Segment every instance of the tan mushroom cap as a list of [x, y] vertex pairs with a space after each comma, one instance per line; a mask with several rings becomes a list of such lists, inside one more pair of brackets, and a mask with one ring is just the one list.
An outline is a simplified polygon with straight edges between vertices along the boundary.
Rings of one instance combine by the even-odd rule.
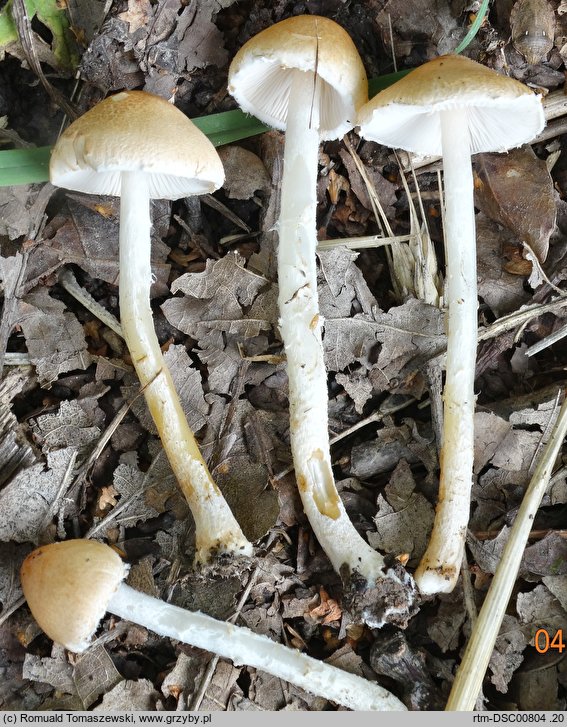
[[441, 125], [439, 111], [456, 108], [466, 108], [468, 117], [471, 142], [471, 153], [495, 151], [504, 151], [530, 141], [543, 129], [545, 122], [541, 98], [525, 85], [460, 55], [445, 55], [425, 63], [391, 86], [378, 94], [359, 110], [358, 119], [361, 133], [364, 137], [386, 145], [422, 154], [441, 154]]
[[320, 122], [320, 134], [322, 139], [338, 138], [354, 127], [356, 110], [367, 101], [367, 79], [365, 70], [356, 47], [347, 32], [335, 22], [327, 18], [313, 15], [302, 15], [286, 19], [264, 30], [252, 38], [238, 51], [229, 68], [228, 89], [242, 109], [276, 129], [286, 130], [288, 100], [293, 70], [317, 73], [321, 93]]
[[93, 540], [71, 540], [40, 547], [32, 552], [24, 561], [21, 568], [21, 581], [24, 594], [34, 618], [45, 633], [54, 641], [73, 651], [80, 652], [88, 647], [91, 637], [105, 613], [110, 599], [126, 575], [128, 569], [117, 553], [106, 545]]
[[120, 196], [121, 190], [120, 174], [124, 171], [139, 172], [147, 175], [151, 198], [177, 199], [181, 197], [213, 191], [222, 185], [224, 178], [223, 167], [212, 143], [180, 110], [160, 97], [141, 91], [126, 91], [106, 98], [76, 120], [64, 131], [53, 150], [50, 163], [50, 180], [56, 186], [94, 194]]

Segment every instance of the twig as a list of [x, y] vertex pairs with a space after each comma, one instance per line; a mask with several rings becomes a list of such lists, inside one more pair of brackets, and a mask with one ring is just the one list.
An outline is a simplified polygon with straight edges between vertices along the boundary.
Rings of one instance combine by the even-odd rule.
[[520, 326], [534, 318], [542, 315], [545, 313], [555, 311], [567, 306], [567, 298], [561, 297], [544, 304], [537, 304], [526, 306], [521, 310], [500, 318], [490, 325], [479, 329], [478, 334], [479, 341], [489, 340]]
[[375, 248], [405, 242], [409, 242], [418, 238], [418, 235], [411, 235], [389, 236], [376, 235], [345, 238], [331, 239], [318, 241], [317, 248], [317, 252], [333, 249], [339, 246], [344, 246], [350, 249], [364, 249]]
[[563, 403], [551, 435], [525, 494], [488, 592], [467, 645], [464, 656], [458, 669], [446, 708], [449, 711], [473, 711], [481, 689], [482, 681], [488, 665], [516, 579], [533, 520], [548, 486], [552, 471], [567, 431], [567, 397]]
[[35, 49], [31, 24], [24, 1], [25, 0], [14, 0], [12, 6], [12, 14], [23, 50], [29, 65], [38, 78], [48, 94], [55, 103], [72, 119], [77, 118], [78, 113], [75, 107], [67, 100], [65, 96], [48, 81], [44, 74], [37, 56]]
[[564, 325], [556, 331], [530, 347], [524, 352], [527, 357], [533, 356], [552, 345], [563, 339], [567, 334], [567, 325]]
[[526, 251], [526, 259], [531, 262], [538, 276], [553, 290], [561, 296], [567, 296], [567, 292], [556, 285], [550, 280], [542, 266], [537, 254], [531, 246], [526, 241], [522, 241], [522, 245]]
[[[330, 445], [332, 446], [343, 439], [351, 435], [363, 427], [373, 423], [381, 421], [384, 417], [403, 409], [417, 401], [411, 397], [397, 405], [393, 405], [385, 410], [379, 410], [374, 412], [342, 432], [330, 439]], [[273, 479], [277, 481], [294, 471], [294, 467], [290, 466], [274, 475]]]
[[122, 338], [124, 338], [121, 326], [117, 318], [108, 311], [95, 300], [77, 281], [70, 269], [66, 268], [62, 268], [58, 277], [58, 281], [64, 289], [104, 324]]

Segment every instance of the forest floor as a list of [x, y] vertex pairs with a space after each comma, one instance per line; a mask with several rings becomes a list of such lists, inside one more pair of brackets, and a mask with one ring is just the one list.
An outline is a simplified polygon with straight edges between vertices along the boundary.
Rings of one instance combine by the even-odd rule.
[[[152, 302], [156, 330], [191, 425], [215, 479], [254, 548], [254, 557], [230, 572], [194, 572], [194, 524], [162, 450], [123, 341], [102, 311], [118, 316], [118, 201], [33, 184], [0, 188], [0, 277], [4, 307], [0, 327], [0, 458], [0, 707], [5, 710], [325, 710], [337, 707], [281, 680], [106, 616], [88, 652], [74, 656], [43, 635], [23, 601], [18, 574], [21, 562], [36, 544], [90, 536], [115, 546], [131, 565], [130, 584], [167, 601], [239, 624], [384, 685], [414, 710], [443, 709], [476, 612], [483, 601], [515, 515], [549, 434], [565, 388], [566, 340], [555, 334], [567, 325], [567, 165], [563, 100], [567, 30], [564, 3], [496, 1], [465, 55], [531, 86], [560, 109], [538, 141], [506, 154], [481, 154], [474, 158], [480, 341], [477, 359], [474, 478], [465, 567], [453, 593], [421, 598], [405, 629], [392, 624], [379, 630], [356, 622], [343, 600], [343, 585], [310, 530], [297, 493], [290, 451], [286, 369], [277, 322], [276, 231], [284, 136], [275, 130], [218, 148], [226, 170], [225, 186], [213, 195], [153, 203]], [[444, 267], [439, 160], [410, 158], [350, 133], [342, 140], [326, 142], [320, 147], [318, 193], [319, 285], [329, 392], [329, 423], [336, 482], [352, 522], [372, 546], [413, 573], [427, 545], [437, 496], [445, 318], [442, 302]], [[453, 50], [466, 34], [478, 5], [438, 0], [323, 0], [316, 2], [129, 0], [111, 5], [75, 0], [67, 3], [73, 37], [32, 17], [31, 32], [47, 82], [81, 114], [111, 92], [139, 88], [172, 99], [191, 119], [237, 108], [227, 91], [227, 66], [240, 46], [256, 33], [291, 14], [316, 13], [338, 21], [352, 36], [370, 78], [410, 68]], [[535, 649], [535, 632], [567, 635], [567, 469], [561, 458], [536, 520], [477, 705], [482, 709], [565, 709], [567, 693], [567, 662], [562, 648]], [[26, 44], [14, 39], [0, 64], [0, 137], [6, 148], [55, 143], [65, 115], [25, 60]], [[388, 226], [401, 243], [365, 246], [361, 239], [384, 235]], [[95, 307], [85, 308], [77, 288], [95, 299]]]

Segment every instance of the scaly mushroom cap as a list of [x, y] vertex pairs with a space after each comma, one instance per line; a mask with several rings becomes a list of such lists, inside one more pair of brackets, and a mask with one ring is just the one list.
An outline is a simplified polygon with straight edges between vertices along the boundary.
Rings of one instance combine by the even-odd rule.
[[325, 17], [300, 15], [286, 19], [264, 30], [252, 38], [238, 51], [229, 68], [228, 89], [243, 110], [253, 115], [274, 128], [286, 130], [289, 93], [293, 70], [316, 72], [320, 91], [319, 131], [322, 139], [340, 138], [354, 126], [356, 110], [367, 101], [367, 79], [364, 67], [354, 43], [346, 31], [335, 22]]
[[460, 55], [445, 55], [425, 63], [391, 86], [378, 94], [359, 110], [358, 123], [363, 137], [389, 146], [423, 154], [441, 154], [441, 127], [439, 111], [454, 108], [467, 108], [471, 143], [471, 153], [504, 151], [530, 141], [544, 128], [545, 120], [540, 97], [524, 84], [496, 72], [474, 61]]
[[92, 636], [105, 613], [111, 597], [127, 574], [128, 568], [122, 561], [118, 554], [106, 545], [93, 540], [70, 540], [40, 547], [32, 552], [24, 561], [21, 568], [21, 581], [24, 594], [34, 618], [45, 633], [54, 641], [63, 645], [71, 651], [80, 652], [88, 647]]
[[211, 142], [180, 110], [160, 97], [141, 91], [126, 91], [106, 98], [76, 120], [64, 131], [53, 150], [50, 162], [50, 180], [56, 186], [93, 194], [120, 196], [121, 190], [120, 174], [124, 171], [147, 173], [150, 197], [156, 199], [174, 199], [213, 191], [223, 184], [224, 174], [222, 164]]

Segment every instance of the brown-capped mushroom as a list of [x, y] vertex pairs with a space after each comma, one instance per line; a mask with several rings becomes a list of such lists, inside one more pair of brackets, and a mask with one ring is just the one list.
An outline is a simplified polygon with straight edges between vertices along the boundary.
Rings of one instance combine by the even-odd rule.
[[447, 280], [445, 302], [448, 308], [448, 333], [444, 397], [444, 417], [439, 494], [435, 522], [429, 546], [415, 574], [416, 581], [421, 591], [427, 594], [452, 591], [456, 583], [462, 562], [470, 506], [473, 460], [473, 420], [475, 405], [474, 382], [477, 341], [477, 300], [476, 245], [471, 155], [479, 152], [504, 151], [530, 141], [542, 130], [545, 121], [540, 97], [522, 83], [501, 75], [467, 58], [456, 55], [447, 55], [429, 61], [374, 97], [359, 111], [358, 122], [362, 136], [377, 142], [422, 154], [442, 154], [444, 175], [446, 270]]
[[[324, 17], [301, 15], [277, 23], [252, 38], [238, 51], [229, 68], [228, 88], [242, 109], [285, 133], [285, 144], [278, 237], [279, 326], [285, 348], [289, 386], [290, 438], [296, 478], [305, 513], [320, 544], [345, 583], [347, 600], [356, 616], [376, 627], [387, 621], [405, 624], [413, 605], [414, 585], [402, 568], [388, 568], [382, 556], [362, 538], [351, 523], [336, 488], [332, 468], [328, 431], [328, 392], [321, 331], [323, 323], [317, 296], [316, 227], [318, 153], [320, 140], [340, 138], [354, 126], [357, 108], [367, 100], [367, 78], [361, 59], [351, 37], [336, 22]], [[375, 592], [375, 598], [359, 607], [361, 593], [386, 579], [389, 585]]]
[[122, 330], [149, 408], [170, 463], [193, 514], [196, 528], [196, 562], [205, 564], [218, 555], [251, 556], [252, 548], [212, 478], [182, 409], [155, 333], [150, 302], [152, 275], [150, 260], [150, 199], [174, 199], [213, 191], [223, 183], [224, 173], [219, 157], [210, 141], [184, 114], [162, 98], [141, 91], [128, 91], [108, 97], [75, 121], [66, 129], [54, 147], [50, 163], [50, 179], [54, 185], [87, 193], [120, 196], [120, 313]]
[[122, 582], [129, 571], [116, 552], [108, 546], [92, 540], [72, 540], [39, 547], [25, 559], [21, 569], [21, 580], [24, 593], [34, 618], [49, 637], [71, 650], [81, 652], [88, 648], [92, 636], [104, 614], [108, 612], [143, 626], [156, 633], [212, 652], [231, 660], [236, 664], [248, 664], [301, 687], [310, 692], [355, 710], [405, 710], [404, 705], [393, 695], [379, 685], [310, 657], [247, 629], [214, 619], [202, 613], [188, 611], [137, 591]]

